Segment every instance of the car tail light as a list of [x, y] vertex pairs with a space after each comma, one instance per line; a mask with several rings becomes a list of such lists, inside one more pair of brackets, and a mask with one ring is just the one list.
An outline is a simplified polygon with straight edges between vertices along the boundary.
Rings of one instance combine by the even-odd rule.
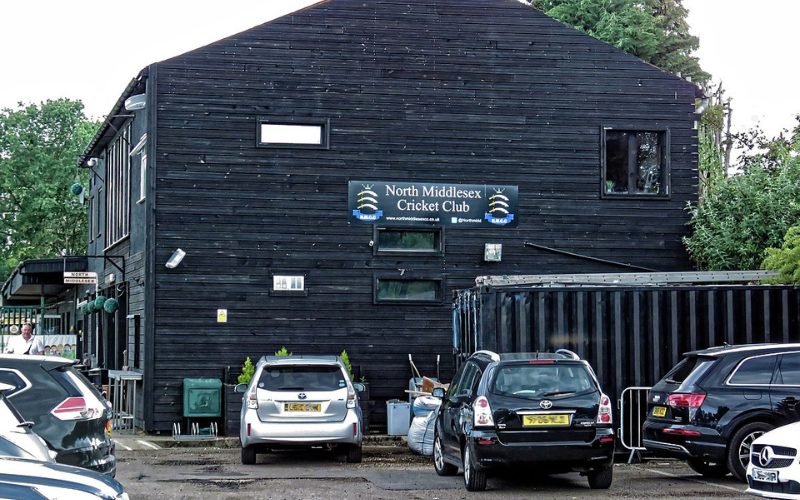
[[247, 401], [247, 408], [250, 409], [258, 409], [258, 403], [256, 391], [256, 390], [255, 386], [248, 394]]
[[52, 410], [51, 413], [57, 418], [61, 420], [76, 420], [89, 419], [94, 417], [97, 409], [88, 407], [85, 398], [81, 397], [68, 397]]
[[348, 389], [348, 394], [347, 399], [346, 406], [348, 409], [352, 409], [356, 407], [356, 395], [355, 391], [349, 388]]
[[675, 393], [669, 395], [667, 401], [668, 405], [673, 408], [699, 408], [702, 404], [706, 396], [705, 394], [697, 394]]
[[473, 425], [476, 427], [494, 426], [492, 411], [488, 399], [484, 396], [479, 396], [473, 404]]
[[698, 431], [684, 429], [678, 428], [666, 428], [662, 430], [662, 433], [669, 435], [679, 435], [683, 436], [698, 437], [702, 434]]
[[694, 417], [697, 411], [702, 405], [707, 394], [697, 393], [675, 393], [669, 395], [667, 399], [667, 404], [674, 409], [688, 409], [689, 417], [691, 421]]
[[599, 406], [598, 413], [596, 420], [596, 424], [607, 424], [609, 425], [613, 423], [612, 408], [610, 398], [604, 394], [601, 393]]

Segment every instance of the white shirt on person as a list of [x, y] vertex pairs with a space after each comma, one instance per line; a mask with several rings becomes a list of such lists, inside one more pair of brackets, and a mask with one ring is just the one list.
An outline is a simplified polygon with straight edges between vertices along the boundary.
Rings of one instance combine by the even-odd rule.
[[26, 341], [21, 333], [10, 338], [4, 353], [15, 354], [20, 354], [43, 355], [45, 350], [43, 340], [40, 336], [33, 335]]

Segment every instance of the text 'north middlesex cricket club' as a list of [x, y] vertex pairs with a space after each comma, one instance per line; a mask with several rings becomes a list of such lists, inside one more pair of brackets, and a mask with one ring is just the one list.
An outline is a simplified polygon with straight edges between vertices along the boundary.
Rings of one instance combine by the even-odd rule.
[[352, 221], [388, 225], [440, 225], [454, 227], [515, 227], [517, 223], [518, 187], [507, 185], [476, 185], [433, 183], [418, 183], [375, 181], [350, 181], [348, 188], [348, 206]]

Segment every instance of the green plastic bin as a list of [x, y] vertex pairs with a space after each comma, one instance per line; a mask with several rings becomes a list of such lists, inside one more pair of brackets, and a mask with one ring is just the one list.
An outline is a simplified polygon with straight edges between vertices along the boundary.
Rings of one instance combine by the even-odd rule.
[[187, 418], [212, 417], [220, 417], [222, 408], [221, 401], [222, 382], [220, 379], [206, 378], [185, 378], [183, 382], [183, 416]]

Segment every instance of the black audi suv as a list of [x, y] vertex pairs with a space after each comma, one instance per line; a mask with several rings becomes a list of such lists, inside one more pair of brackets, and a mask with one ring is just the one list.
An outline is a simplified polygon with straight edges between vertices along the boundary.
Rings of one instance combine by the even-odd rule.
[[615, 436], [612, 426], [612, 407], [610, 399], [603, 393], [590, 365], [569, 351], [561, 350], [554, 353], [526, 353], [498, 354], [487, 351], [476, 352], [462, 364], [446, 393], [443, 389], [435, 389], [433, 394], [443, 399], [436, 421], [434, 441], [434, 467], [438, 475], [455, 475], [463, 467], [465, 487], [471, 492], [486, 489], [487, 475], [494, 470], [520, 465], [535, 465], [536, 472], [555, 473], [577, 471], [586, 475], [591, 488], [609, 488], [612, 482], [612, 471]]
[[719, 477], [730, 473], [744, 482], [753, 440], [766, 432], [786, 423], [800, 420], [800, 344], [754, 344], [735, 346], [723, 346], [690, 352], [650, 390], [648, 402], [648, 415], [643, 427], [643, 444], [651, 452], [685, 459], [693, 470], [707, 477]]

